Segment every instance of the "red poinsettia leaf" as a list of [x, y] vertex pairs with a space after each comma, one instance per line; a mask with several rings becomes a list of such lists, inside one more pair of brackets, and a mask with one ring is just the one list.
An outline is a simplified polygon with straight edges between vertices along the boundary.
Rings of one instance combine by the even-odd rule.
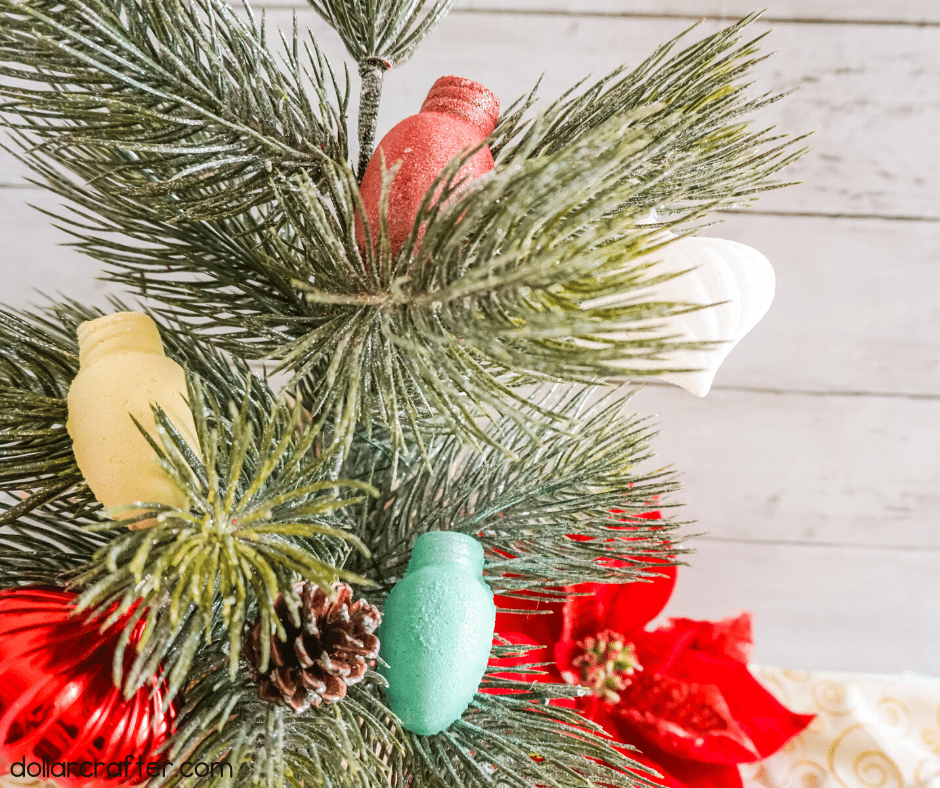
[[791, 711], [778, 702], [757, 680], [746, 666], [736, 661], [689, 650], [675, 664], [673, 674], [679, 676], [708, 676], [708, 681], [719, 687], [723, 698], [735, 720], [753, 744], [757, 755], [747, 760], [757, 760], [767, 757], [778, 750], [792, 738], [799, 733], [814, 719], [814, 715], [798, 714]]
[[631, 741], [636, 737], [651, 743], [672, 756], [710, 763], [738, 763], [755, 760], [761, 756], [748, 734], [734, 717], [718, 686], [710, 683], [696, 683], [663, 675], [645, 675], [641, 673], [622, 695], [621, 703], [616, 706], [614, 716], [620, 720], [619, 728], [624, 741]]
[[686, 650], [694, 639], [694, 631], [671, 631], [663, 628], [652, 631], [636, 633], [634, 640], [637, 656], [640, 664], [647, 675], [667, 673]]
[[[580, 671], [573, 662], [583, 654], [583, 641], [606, 630], [620, 634], [626, 643], [635, 640], [643, 626], [659, 613], [669, 599], [675, 582], [675, 567], [662, 567], [662, 576], [651, 582], [636, 582], [628, 584], [581, 584], [568, 588], [572, 592], [579, 592], [568, 597], [563, 608], [561, 635], [555, 646], [555, 655], [560, 673], [570, 683], [579, 683]], [[585, 592], [591, 592], [589, 596], [581, 595]]]
[[[743, 663], [747, 663], [752, 644], [752, 627], [750, 614], [746, 612], [736, 616], [723, 619], [717, 622], [701, 621], [682, 618], [672, 618], [664, 625], [650, 632], [643, 632], [637, 637], [636, 642], [640, 662], [648, 672], [667, 673], [674, 676], [673, 666], [685, 651], [702, 652]], [[690, 677], [691, 681], [701, 677]]]
[[[638, 771], [638, 775], [666, 788], [743, 788], [738, 767], [733, 765], [719, 765], [694, 762], [671, 756], [648, 742], [634, 738], [629, 740], [637, 749], [614, 745], [624, 756], [658, 772], [658, 778]], [[617, 707], [607, 703], [594, 696], [583, 700], [582, 713], [612, 733], [618, 730], [619, 722], [613, 717]]]
[[550, 651], [552, 646], [562, 638], [562, 615], [563, 599], [559, 597], [547, 597], [543, 595], [526, 594], [520, 598], [494, 595], [494, 601], [497, 607], [495, 631], [513, 643], [527, 643], [545, 646], [549, 650], [538, 652], [528, 661], [545, 661], [551, 659]]
[[676, 566], [663, 566], [649, 560], [649, 571], [655, 571], [658, 576], [648, 581], [641, 581], [625, 584], [578, 584], [567, 589], [571, 594], [564, 604], [561, 638], [576, 641], [595, 634], [605, 629], [610, 629], [621, 633], [629, 638], [634, 631], [641, 629], [661, 612], [672, 594], [676, 580]]
[[732, 765], [706, 763], [673, 757], [645, 743], [641, 759], [634, 753], [629, 753], [630, 756], [651, 766], [663, 775], [662, 784], [668, 788], [743, 788], [743, 783], [738, 766]]
[[693, 637], [689, 647], [694, 650], [718, 657], [725, 657], [744, 664], [749, 663], [753, 646], [753, 631], [752, 618], [750, 612], [743, 612], [735, 616], [728, 617], [715, 622], [694, 620], [683, 618], [671, 618], [667, 624], [659, 629], [666, 631], [687, 633], [691, 632]]
[[[624, 742], [617, 740], [609, 743], [617, 750], [627, 757], [657, 772], [658, 777], [637, 769], [636, 774], [644, 779], [652, 781], [666, 788], [686, 788], [683, 784], [676, 780], [654, 759], [648, 756], [646, 752], [623, 746]], [[615, 707], [596, 696], [592, 695], [579, 699], [578, 709], [583, 716], [601, 726], [610, 735], [616, 739], [617, 722], [612, 719], [612, 711]]]
[[586, 583], [569, 587], [570, 594], [565, 601], [562, 610], [562, 627], [559, 640], [563, 642], [574, 642], [593, 635], [610, 626], [608, 613], [611, 606], [610, 599], [622, 586], [614, 584], [602, 584]]

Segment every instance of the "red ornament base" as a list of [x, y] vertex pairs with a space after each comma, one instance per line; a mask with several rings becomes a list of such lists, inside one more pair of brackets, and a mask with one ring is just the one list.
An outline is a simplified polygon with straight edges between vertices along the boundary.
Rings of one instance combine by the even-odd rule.
[[[45, 779], [65, 788], [101, 788], [147, 780], [147, 765], [159, 762], [158, 749], [170, 734], [177, 709], [161, 710], [167, 687], [160, 677], [153, 678], [126, 701], [112, 682], [112, 657], [129, 620], [130, 612], [102, 630], [103, 619], [75, 614], [74, 593], [48, 588], [20, 588], [0, 592], [0, 774]], [[136, 623], [125, 656], [125, 670], [131, 664], [144, 622]]]

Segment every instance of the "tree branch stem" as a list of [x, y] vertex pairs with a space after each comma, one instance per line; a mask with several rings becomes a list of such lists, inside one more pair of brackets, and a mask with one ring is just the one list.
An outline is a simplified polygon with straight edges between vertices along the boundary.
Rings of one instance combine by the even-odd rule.
[[362, 80], [358, 124], [359, 154], [358, 179], [361, 184], [367, 166], [372, 156], [382, 89], [384, 72], [390, 68], [391, 64], [382, 58], [370, 57], [359, 62], [359, 72]]

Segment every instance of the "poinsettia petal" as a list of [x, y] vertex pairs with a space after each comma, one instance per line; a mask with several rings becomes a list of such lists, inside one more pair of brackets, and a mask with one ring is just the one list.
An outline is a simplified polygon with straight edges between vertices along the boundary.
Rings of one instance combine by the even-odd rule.
[[672, 594], [676, 580], [676, 566], [663, 566], [650, 558], [644, 570], [656, 572], [656, 578], [624, 584], [609, 584], [587, 583], [566, 587], [570, 594], [563, 607], [563, 623], [561, 639], [578, 640], [594, 635], [605, 629], [614, 630], [630, 638], [633, 632], [641, 629], [662, 611]]
[[569, 593], [562, 608], [562, 627], [559, 640], [575, 642], [589, 636], [595, 635], [602, 630], [607, 606], [606, 599], [616, 586], [611, 584], [584, 583], [566, 588]]
[[604, 614], [605, 627], [621, 632], [628, 636], [641, 629], [660, 614], [668, 602], [675, 587], [677, 566], [665, 566], [651, 559], [645, 562], [643, 569], [656, 573], [656, 577], [648, 581], [640, 581], [612, 586], [612, 590], [606, 599]]
[[654, 776], [636, 769], [636, 774], [666, 788], [687, 788], [670, 775], [660, 764], [657, 760], [649, 756], [646, 751], [619, 746], [625, 744], [636, 744], [632, 742], [622, 740], [619, 736], [618, 722], [612, 715], [613, 705], [594, 695], [590, 695], [580, 699], [577, 708], [583, 716], [601, 726], [614, 740], [611, 745], [625, 756], [657, 772], [659, 776]]
[[637, 635], [635, 641], [640, 662], [648, 671], [672, 673], [672, 665], [688, 650], [694, 650], [744, 663], [748, 661], [753, 642], [751, 616], [748, 612], [714, 622], [672, 617], [666, 624], [654, 630]]
[[623, 729], [611, 711], [616, 707], [592, 696], [586, 699], [587, 703], [582, 711], [587, 717], [603, 727], [606, 731], [624, 744], [632, 745], [638, 749], [615, 746], [622, 754], [659, 773], [660, 777], [654, 777], [639, 771], [639, 775], [665, 788], [743, 788], [738, 767], [730, 765], [719, 765], [694, 762], [671, 756], [648, 742], [635, 737], [622, 738]]
[[637, 654], [640, 664], [647, 674], [668, 673], [677, 660], [683, 655], [693, 642], [696, 634], [695, 628], [679, 626], [673, 627], [665, 626], [649, 632], [643, 631], [636, 634], [633, 641], [636, 647]]
[[675, 757], [710, 763], [738, 763], [755, 760], [760, 756], [748, 733], [733, 716], [719, 688], [713, 684], [689, 682], [663, 675], [641, 675], [621, 695], [621, 703], [617, 705], [615, 714], [621, 721], [622, 733], [627, 736], [638, 737]]
[[743, 783], [738, 766], [734, 765], [714, 764], [693, 761], [673, 757], [647, 744], [642, 744], [646, 751], [642, 753], [650, 765], [665, 776], [670, 781], [662, 783], [667, 787], [680, 786], [684, 788], [743, 788]]
[[715, 622], [694, 620], [682, 618], [672, 618], [661, 630], [678, 632], [692, 632], [694, 636], [690, 645], [691, 649], [718, 657], [726, 657], [746, 665], [750, 660], [753, 644], [753, 631], [752, 618], [750, 612], [743, 612], [737, 615], [725, 618]]
[[[542, 645], [550, 649], [562, 637], [562, 613], [563, 599], [559, 597], [549, 597], [533, 594], [526, 594], [519, 598], [494, 595], [494, 602], [497, 606], [495, 629], [497, 633], [515, 643], [530, 643]], [[527, 639], [521, 640], [513, 640], [508, 637], [510, 633], [515, 633]], [[538, 657], [535, 661], [551, 659], [551, 655]], [[550, 652], [540, 652], [545, 655]]]
[[683, 655], [673, 668], [673, 675], [689, 677], [708, 677], [708, 681], [717, 686], [734, 719], [754, 745], [756, 756], [748, 760], [756, 760], [767, 757], [778, 750], [792, 738], [799, 733], [814, 719], [814, 715], [798, 714], [786, 708], [760, 684], [746, 666], [736, 661], [717, 657], [690, 650]]

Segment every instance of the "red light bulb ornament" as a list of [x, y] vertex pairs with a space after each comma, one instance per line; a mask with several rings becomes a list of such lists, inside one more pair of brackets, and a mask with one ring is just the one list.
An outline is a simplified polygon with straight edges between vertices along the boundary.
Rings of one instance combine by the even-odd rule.
[[[155, 676], [125, 701], [121, 689], [112, 683], [112, 658], [123, 632], [129, 626], [132, 610], [102, 630], [103, 619], [75, 613], [75, 594], [57, 589], [23, 587], [0, 592], [0, 784], [8, 786], [7, 777], [40, 778], [62, 788], [106, 788], [142, 782], [148, 778], [147, 765], [159, 762], [158, 750], [171, 733], [177, 709], [172, 704], [167, 712], [162, 709], [167, 687], [161, 677]], [[145, 621], [135, 623], [125, 655], [125, 668], [129, 667]]]
[[[390, 186], [387, 221], [392, 254], [397, 255], [414, 224], [421, 204], [429, 188], [449, 163], [466, 148], [480, 144], [494, 131], [499, 112], [499, 99], [478, 82], [446, 75], [435, 82], [418, 113], [403, 120], [382, 138], [365, 171], [360, 189], [374, 247], [378, 236], [383, 167], [390, 169], [398, 164], [399, 168]], [[484, 146], [465, 163], [456, 177], [458, 181], [476, 178], [493, 169], [494, 163], [489, 147]], [[357, 218], [357, 232], [360, 244], [364, 243], [363, 227]]]

